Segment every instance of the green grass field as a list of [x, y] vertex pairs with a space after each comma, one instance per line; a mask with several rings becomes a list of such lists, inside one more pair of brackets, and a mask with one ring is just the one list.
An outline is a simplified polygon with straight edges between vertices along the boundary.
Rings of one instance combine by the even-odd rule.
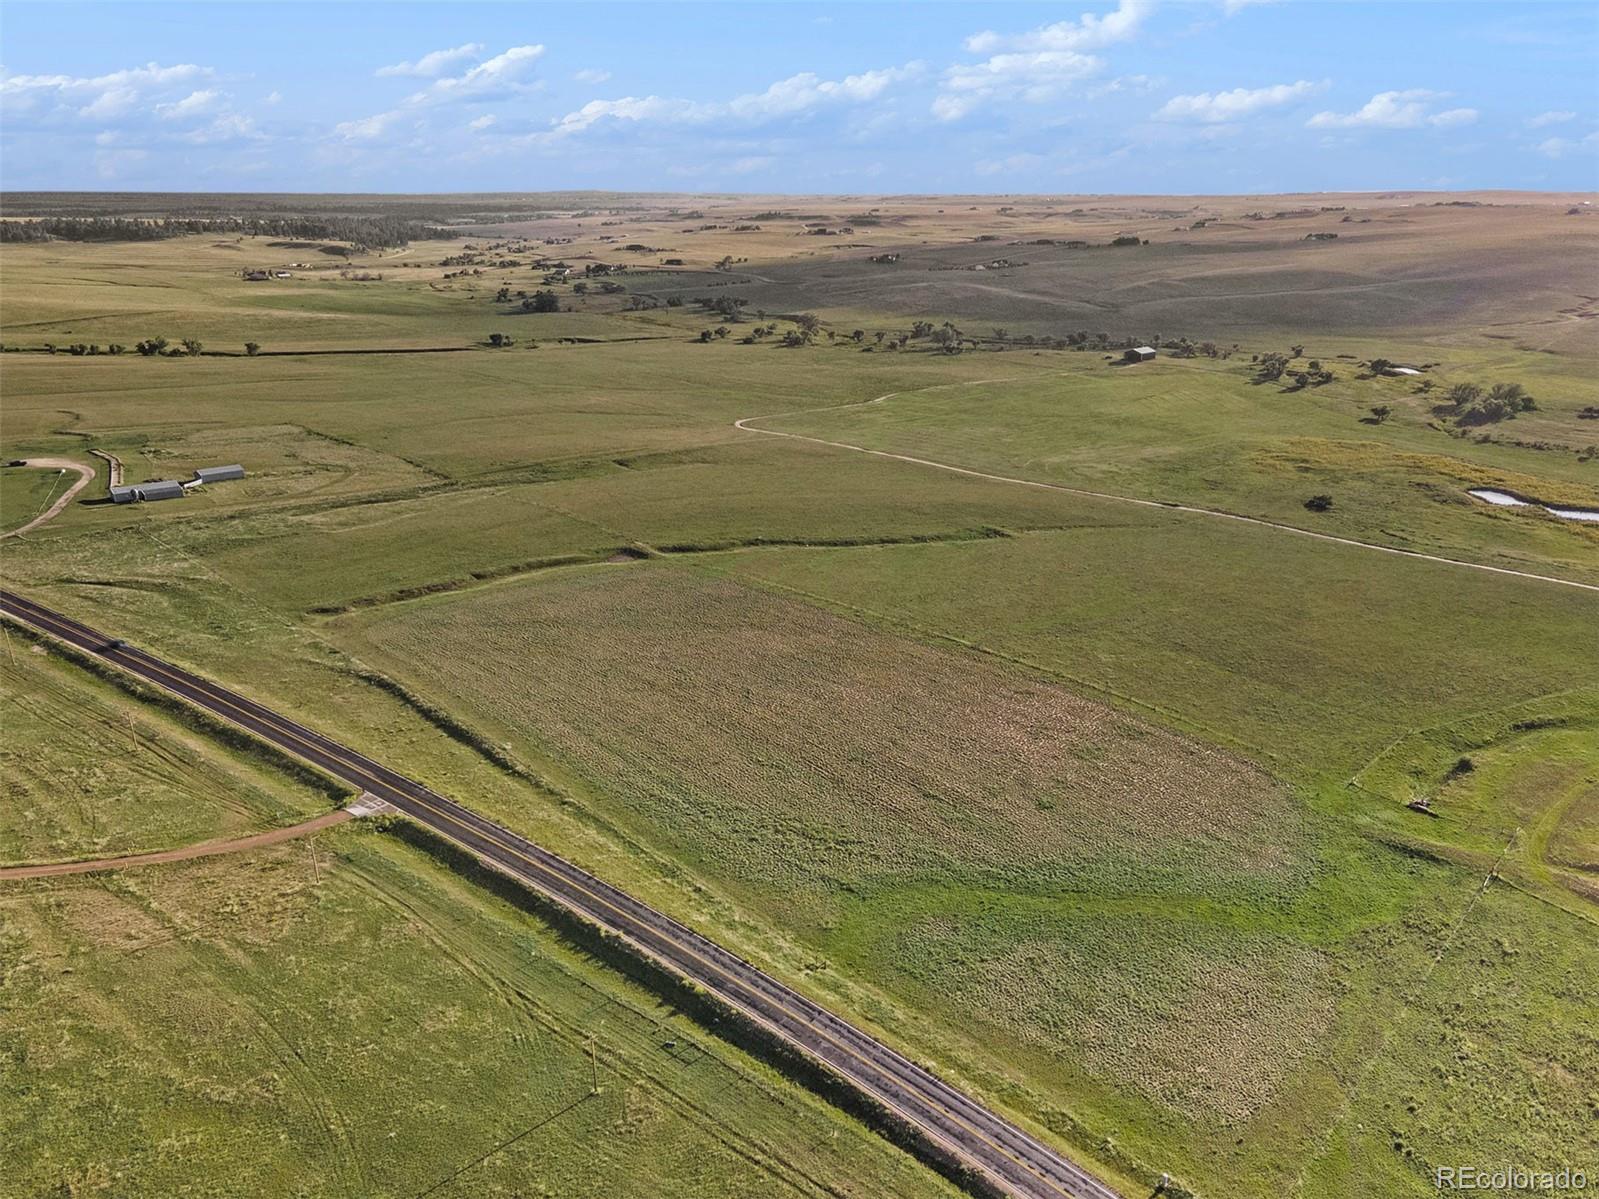
[[[369, 829], [351, 827], [320, 835], [316, 870], [303, 844], [92, 880], [10, 885], [0, 901], [0, 961], [4, 961], [7, 1059], [0, 1071], [9, 1186], [20, 1194], [191, 1195], [234, 1193], [388, 1195], [555, 1195], [579, 1188], [666, 1195], [940, 1195], [954, 1192], [902, 1153], [574, 951], [533, 918], [450, 874], [429, 857]], [[591, 1045], [602, 1092], [591, 1096]]]
[[[3, 549], [7, 585], [239, 688], [411, 773], [654, 902], [875, 1030], [1135, 1191], [1166, 1170], [1199, 1196], [1428, 1195], [1430, 1166], [1457, 1161], [1557, 1163], [1594, 1146], [1599, 895], [1599, 655], [1593, 591], [1302, 537], [1280, 529], [991, 479], [732, 427], [734, 421], [1030, 481], [1232, 512], [1463, 561], [1599, 583], [1599, 529], [1467, 498], [1479, 483], [1577, 505], [1599, 504], [1591, 352], [1557, 302], [1509, 269], [1464, 317], [1374, 331], [1292, 250], [1270, 251], [1269, 274], [1329, 295], [1319, 335], [1262, 321], [1243, 299], [1216, 312], [1241, 354], [1110, 368], [1099, 354], [1031, 348], [885, 351], [848, 333], [906, 330], [908, 294], [867, 281], [849, 256], [801, 253], [776, 234], [752, 242], [751, 275], [637, 276], [633, 291], [728, 289], [779, 314], [812, 307], [838, 336], [801, 349], [695, 338], [714, 316], [558, 289], [574, 312], [505, 315], [496, 288], [538, 285], [531, 266], [447, 280], [432, 242], [362, 264], [382, 281], [312, 277], [248, 285], [233, 273], [267, 248], [188, 243], [6, 246], [6, 412], [0, 455], [118, 453], [135, 481], [238, 460], [251, 475], [160, 505], [81, 504]], [[13, 1023], [47, 1080], [23, 1093], [29, 1187], [204, 1194], [247, 1172], [267, 1191], [410, 1194], [550, 1115], [554, 1121], [461, 1178], [462, 1193], [565, 1193], [587, 1176], [612, 1193], [944, 1193], [926, 1169], [562, 943], [554, 932], [396, 839], [351, 827], [328, 834], [320, 884], [302, 846], [94, 883], [34, 884], [3, 896]], [[165, 716], [136, 714], [141, 751], [122, 753], [129, 700], [17, 637], [4, 677], [16, 812], [4, 828], [7, 861], [156, 847], [276, 823], [325, 803]], [[1357, 379], [1359, 358], [1426, 361], [1437, 383], [1522, 381], [1540, 408], [1464, 438], [1411, 379]], [[1047, 327], [1041, 278], [993, 274], [982, 291], [933, 271], [914, 313]], [[1426, 280], [1455, 278], [1504, 215], [1452, 212], [1441, 236], [1398, 232], [1388, 249]], [[31, 352], [43, 344], [160, 335], [270, 353], [183, 359]], [[1193, 288], [1195, 262], [1175, 254], [1082, 268], [1138, 311], [1160, 281]], [[1339, 378], [1301, 393], [1250, 383], [1249, 355], [1303, 341]], [[0, 470], [4, 523], [41, 502], [41, 471]], [[596, 1018], [603, 1064], [633, 1082], [577, 1104]], [[883, 238], [951, 237], [965, 220], [916, 210]], [[131, 1114], [120, 1140], [89, 1142], [99, 1103]], [[226, 1030], [202, 1049], [175, 1052], [172, 1027]], [[206, 981], [191, 1000], [166, 996], [163, 980], [189, 971]], [[703, 1068], [660, 1052], [663, 1038], [697, 1046]], [[241, 1119], [267, 1148], [221, 1139]], [[1435, 318], [1433, 282], [1409, 292]]]
[[268, 764], [228, 752], [203, 730], [182, 725], [165, 712], [97, 680], [38, 641], [8, 634], [7, 655], [0, 663], [0, 702], [5, 713], [6, 805], [0, 815], [0, 864], [68, 860], [159, 850], [291, 824], [332, 808], [334, 797], [301, 781], [285, 779]]

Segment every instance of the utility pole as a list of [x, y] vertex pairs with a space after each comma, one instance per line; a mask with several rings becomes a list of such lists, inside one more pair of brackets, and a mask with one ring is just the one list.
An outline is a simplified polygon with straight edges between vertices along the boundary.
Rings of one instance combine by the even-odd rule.
[[14, 669], [15, 663], [14, 648], [9, 634], [9, 630], [4, 624], [0, 624], [0, 632], [4, 632], [6, 646], [10, 663]]
[[307, 839], [307, 845], [312, 861], [316, 886], [320, 884], [320, 872], [319, 863], [315, 848], [315, 837]]

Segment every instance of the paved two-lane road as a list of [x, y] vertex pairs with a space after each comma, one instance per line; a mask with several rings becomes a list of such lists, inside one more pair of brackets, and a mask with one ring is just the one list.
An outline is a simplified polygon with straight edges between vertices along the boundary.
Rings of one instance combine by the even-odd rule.
[[1033, 1137], [866, 1033], [699, 934], [548, 851], [394, 771], [255, 702], [10, 592], [0, 589], [0, 611], [159, 686], [362, 789], [582, 917], [619, 934], [666, 968], [698, 985], [877, 1100], [1004, 1191], [1024, 1199], [1119, 1199], [1113, 1190]]

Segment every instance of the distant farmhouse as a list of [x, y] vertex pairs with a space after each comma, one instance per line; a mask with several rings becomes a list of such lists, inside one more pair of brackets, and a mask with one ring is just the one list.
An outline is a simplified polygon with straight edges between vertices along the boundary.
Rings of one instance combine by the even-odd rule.
[[162, 480], [129, 485], [118, 485], [110, 488], [110, 498], [117, 504], [184, 498], [190, 490], [206, 484], [245, 478], [245, 471], [241, 465], [232, 464], [220, 466], [196, 468], [193, 479], [188, 481]]
[[1153, 360], [1158, 352], [1153, 348], [1146, 345], [1127, 349], [1123, 356], [1123, 362], [1132, 363]]

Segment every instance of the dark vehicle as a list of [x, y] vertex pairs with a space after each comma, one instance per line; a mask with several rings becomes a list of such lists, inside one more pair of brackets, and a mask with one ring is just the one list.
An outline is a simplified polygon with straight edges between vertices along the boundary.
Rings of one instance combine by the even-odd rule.
[[124, 639], [116, 638], [108, 641], [103, 647], [101, 653], [123, 650], [129, 647], [127, 643]]

